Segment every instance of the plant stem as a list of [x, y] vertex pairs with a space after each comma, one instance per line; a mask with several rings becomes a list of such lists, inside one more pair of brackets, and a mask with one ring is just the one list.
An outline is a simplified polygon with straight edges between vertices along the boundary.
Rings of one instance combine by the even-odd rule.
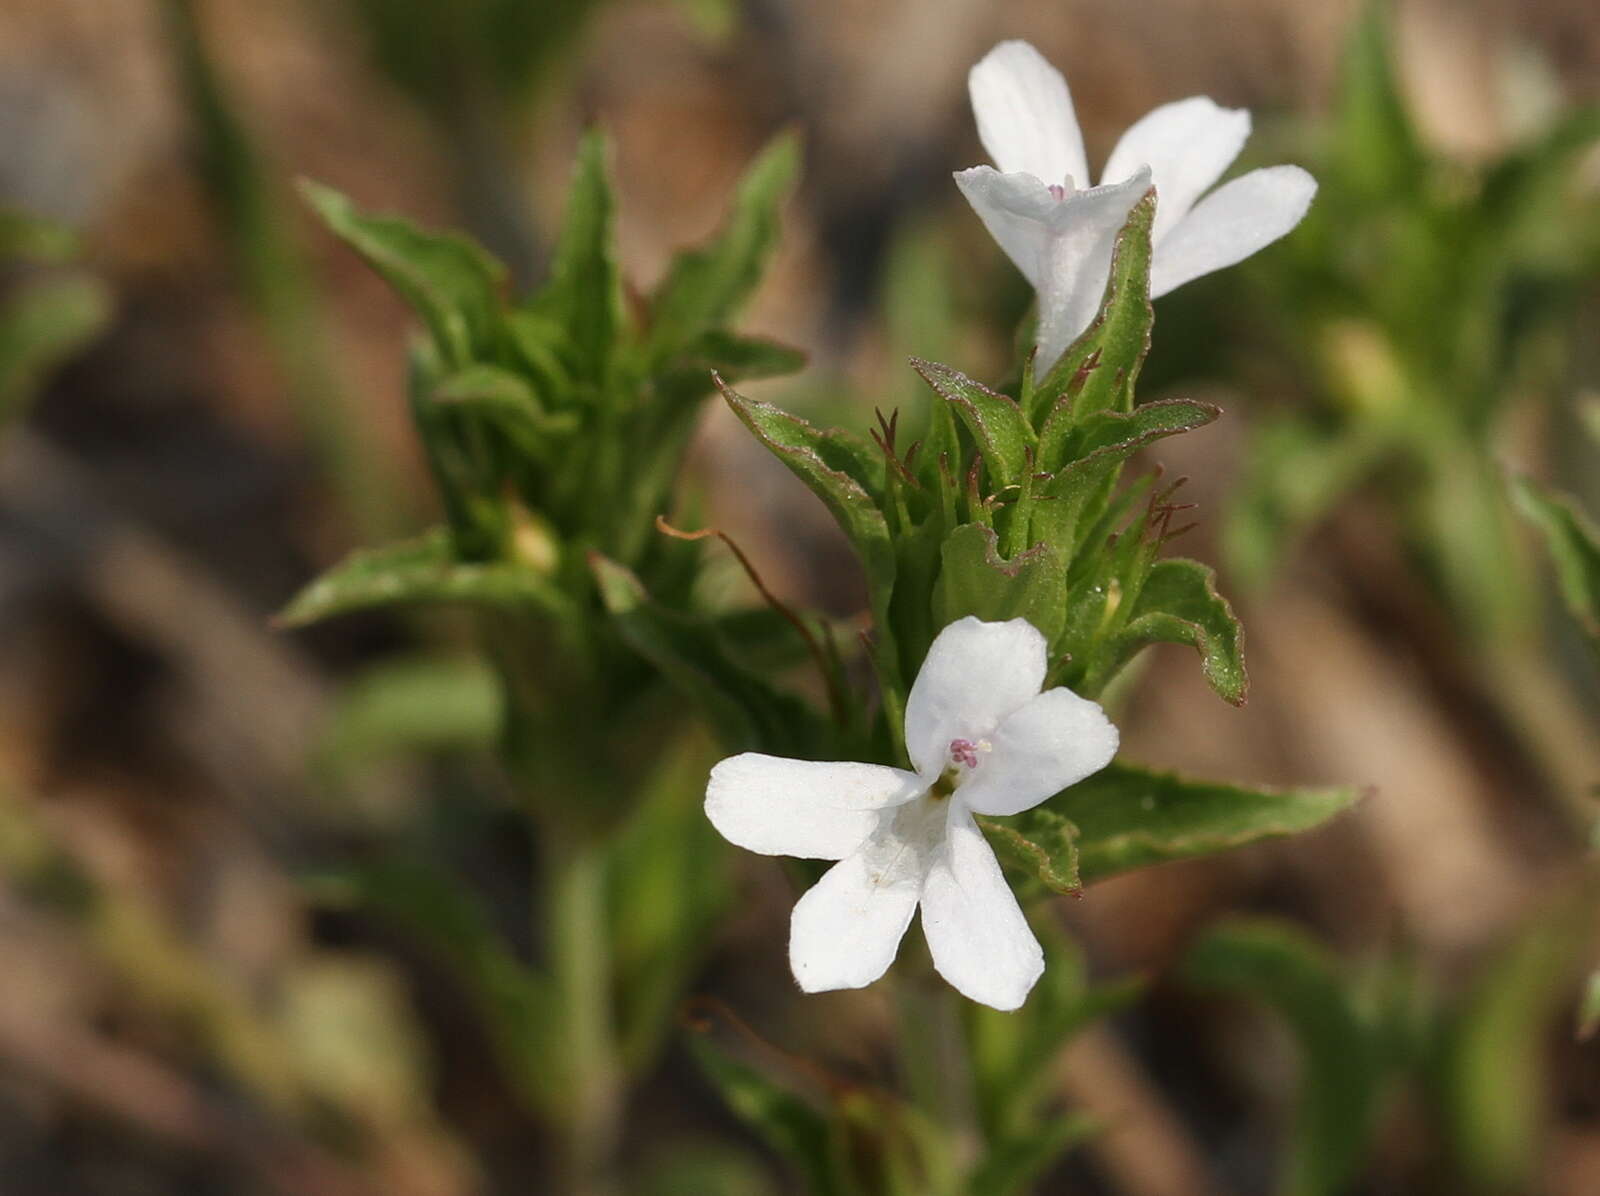
[[561, 1044], [569, 1097], [564, 1128], [566, 1137], [562, 1168], [563, 1190], [571, 1196], [606, 1196], [616, 1190], [614, 1163], [620, 1130], [623, 1083], [613, 1021], [603, 840], [591, 835], [567, 835], [551, 821], [546, 824], [550, 958], [562, 1024]]
[[948, 1174], [932, 1177], [935, 1191], [956, 1191], [955, 1178], [967, 1172], [978, 1157], [981, 1144], [973, 1098], [973, 1085], [959, 995], [933, 972], [925, 947], [918, 947], [917, 956], [896, 979], [895, 994], [899, 1012], [896, 1040], [902, 1074], [912, 1102], [941, 1130], [948, 1148], [942, 1161]]

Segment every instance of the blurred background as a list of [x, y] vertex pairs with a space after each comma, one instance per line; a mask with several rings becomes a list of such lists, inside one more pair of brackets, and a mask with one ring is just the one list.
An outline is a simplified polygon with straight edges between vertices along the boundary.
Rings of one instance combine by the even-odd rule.
[[[1140, 1196], [1290, 1191], [1307, 1134], [1345, 1134], [1356, 1192], [1600, 1192], [1600, 1047], [1574, 1033], [1584, 975], [1599, 961], [1584, 867], [1600, 763], [1600, 671], [1503, 483], [1511, 470], [1600, 505], [1600, 11], [1588, 0], [1403, 0], [1369, 28], [1355, 3], [1278, 0], [825, 0], [339, 0], [14, 0], [0, 9], [0, 960], [0, 1190], [5, 1196], [231, 1192], [454, 1194], [539, 1191], [544, 1129], [499, 1067], [470, 983], [406, 923], [347, 900], [349, 871], [419, 846], [451, 876], [437, 901], [498, 928], [513, 954], [538, 953], [523, 924], [533, 854], [492, 759], [498, 695], [450, 618], [363, 616], [288, 635], [268, 622], [300, 585], [355, 546], [424, 528], [436, 515], [403, 395], [411, 319], [381, 283], [311, 220], [292, 187], [304, 175], [424, 224], [468, 229], [528, 284], [541, 279], [579, 136], [596, 121], [614, 138], [623, 271], [647, 289], [675, 249], [712, 231], [745, 164], [779, 128], [798, 128], [807, 160], [778, 255], [744, 326], [807, 350], [809, 369], [751, 393], [850, 427], [922, 400], [908, 353], [1000, 380], [1030, 295], [950, 184], [951, 171], [982, 161], [965, 93], [965, 70], [1000, 37], [1027, 37], [1068, 74], [1093, 163], [1151, 106], [1200, 92], [1256, 115], [1247, 163], [1301, 162], [1324, 182], [1313, 217], [1286, 242], [1162, 301], [1141, 398], [1180, 394], [1219, 403], [1226, 418], [1157, 454], [1199, 509], [1184, 552], [1217, 564], [1249, 634], [1250, 705], [1225, 706], [1181, 652], [1157, 653], [1118, 714], [1130, 758], [1238, 781], [1369, 785], [1360, 809], [1317, 834], [1111, 881], [1057, 907], [1093, 977], [1144, 976], [1142, 996], [1051, 1065], [1064, 1102], [1105, 1127], [1038, 1190]], [[881, 1043], [896, 1014], [875, 992], [800, 996], [783, 961], [791, 888], [775, 864], [711, 847], [710, 910], [681, 986], [736, 1010], [746, 1045], [781, 1070], [798, 1057], [844, 1084], [887, 1084]], [[858, 613], [860, 580], [825, 511], [721, 409], [708, 408], [687, 484], [709, 519], [737, 537], [777, 593], [843, 617]], [[667, 1017], [629, 1096], [622, 1148], [630, 1193], [801, 1191], [762, 1139], [728, 1112]], [[1305, 1000], [1204, 980], [1205, 937], [1239, 913], [1291, 918], [1325, 991]], [[1388, 1085], [1371, 1127], [1340, 1131], [1341, 1022], [1348, 1007], [1375, 1024]]]

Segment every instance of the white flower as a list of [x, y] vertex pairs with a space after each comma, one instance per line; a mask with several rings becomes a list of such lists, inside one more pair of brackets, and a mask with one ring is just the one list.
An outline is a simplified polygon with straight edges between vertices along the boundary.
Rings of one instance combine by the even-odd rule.
[[989, 231], [1039, 293], [1037, 370], [1042, 374], [1091, 323], [1101, 300], [1115, 238], [1132, 208], [1153, 182], [1159, 201], [1153, 229], [1152, 299], [1195, 278], [1240, 261], [1289, 232], [1304, 217], [1317, 186], [1299, 166], [1274, 166], [1247, 173], [1200, 199], [1238, 155], [1251, 130], [1249, 112], [1222, 108], [1206, 97], [1194, 97], [1157, 107], [1128, 129], [1110, 155], [1099, 186], [1079, 191], [1090, 175], [1067, 81], [1033, 46], [1018, 40], [998, 44], [969, 73], [969, 89], [981, 140], [998, 169], [982, 165], [955, 174], [957, 184]]
[[790, 962], [801, 988], [809, 992], [867, 986], [886, 972], [920, 903], [923, 928], [935, 967], [961, 994], [1005, 1011], [1019, 1007], [1044, 969], [1042, 951], [973, 816], [1019, 814], [1105, 766], [1117, 751], [1118, 733], [1097, 704], [1060, 687], [1040, 692], [1047, 670], [1047, 641], [1026, 619], [991, 624], [969, 616], [949, 625], [935, 638], [907, 700], [904, 738], [915, 772], [867, 763], [806, 762], [748, 752], [722, 761], [712, 770], [706, 796], [706, 815], [727, 840], [758, 853], [839, 860], [796, 905], [791, 920]]

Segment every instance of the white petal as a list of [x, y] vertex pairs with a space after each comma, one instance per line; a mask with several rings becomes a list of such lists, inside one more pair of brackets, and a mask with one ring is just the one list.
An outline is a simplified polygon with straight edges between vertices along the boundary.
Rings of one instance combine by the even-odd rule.
[[1127, 181], [1074, 194], [1060, 203], [1060, 210], [1047, 240], [1037, 283], [1038, 310], [1036, 375], [1042, 376], [1092, 323], [1103, 299], [1116, 238], [1131, 210], [1149, 187], [1149, 172], [1142, 169]]
[[1284, 165], [1255, 170], [1222, 186], [1196, 205], [1157, 247], [1151, 281], [1152, 297], [1158, 297], [1195, 278], [1240, 261], [1289, 232], [1304, 216], [1317, 189], [1314, 179], [1298, 166]]
[[1031, 45], [1022, 41], [1003, 41], [969, 71], [969, 91], [982, 143], [1000, 172], [1028, 172], [1049, 183], [1061, 184], [1070, 177], [1080, 186], [1088, 184], [1089, 175], [1080, 131], [1065, 78]]
[[934, 964], [942, 976], [967, 998], [1003, 1010], [1019, 1008], [1045, 967], [1042, 950], [1026, 921], [992, 851], [967, 810], [953, 801], [946, 848], [930, 871], [922, 887], [922, 924]]
[[718, 763], [711, 771], [704, 808], [710, 821], [729, 842], [762, 854], [841, 860], [857, 850], [878, 825], [877, 811], [910, 800], [925, 789], [911, 772], [865, 763], [801, 761], [746, 752]]
[[977, 813], [999, 816], [1012, 815], [1034, 807], [1062, 789], [1105, 767], [1118, 751], [1119, 733], [1098, 704], [1063, 688], [1055, 688], [1040, 694], [1001, 722], [989, 739], [989, 749], [979, 754], [977, 766], [964, 777], [954, 797]]
[[997, 243], [1033, 286], [1039, 285], [1052, 217], [1057, 206], [1063, 201], [1050, 194], [1048, 187], [1039, 178], [1027, 173], [1003, 174], [986, 165], [957, 172], [954, 177], [960, 190]]
[[803, 991], [814, 992], [867, 986], [882, 976], [892, 962], [917, 906], [919, 890], [915, 876], [886, 884], [871, 869], [864, 855], [856, 854], [835, 865], [797, 902], [791, 918], [790, 961], [793, 974]]
[[1158, 194], [1158, 205], [1152, 239], [1158, 245], [1167, 232], [1176, 226], [1204, 192], [1215, 183], [1240, 152], [1250, 133], [1251, 121], [1249, 111], [1222, 108], [1206, 97], [1194, 97], [1158, 107], [1127, 129], [1107, 162], [1102, 182], [1116, 182], [1131, 176], [1142, 166], [1148, 166]]
[[937, 778], [950, 762], [950, 744], [957, 738], [976, 741], [989, 735], [1005, 717], [1037, 695], [1047, 672], [1047, 644], [1043, 635], [1024, 619], [987, 623], [969, 615], [946, 626], [933, 641], [908, 697], [905, 715], [905, 734], [908, 752], [918, 773], [929, 782]]

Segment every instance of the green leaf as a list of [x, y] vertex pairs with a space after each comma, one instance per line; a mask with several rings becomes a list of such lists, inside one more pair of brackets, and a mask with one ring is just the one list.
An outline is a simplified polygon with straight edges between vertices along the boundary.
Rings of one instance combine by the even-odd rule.
[[1558, 582], [1566, 606], [1600, 653], [1600, 530], [1579, 510], [1570, 498], [1550, 492], [1528, 478], [1510, 478], [1513, 501], [1521, 514], [1541, 532], [1548, 552], [1555, 565]]
[[559, 1045], [551, 1040], [549, 1028], [560, 1024], [556, 1016], [557, 994], [547, 978], [522, 964], [496, 927], [485, 903], [467, 885], [421, 858], [392, 854], [309, 879], [312, 895], [327, 905], [358, 908], [372, 912], [411, 935], [451, 970], [479, 1011], [494, 1043], [496, 1060], [524, 1100], [544, 1118], [560, 1114], [569, 1098], [570, 1086], [561, 1074]]
[[1184, 967], [1191, 983], [1238, 992], [1268, 1005], [1287, 1021], [1301, 1050], [1300, 1097], [1288, 1174], [1281, 1188], [1288, 1196], [1333, 1196], [1346, 1191], [1371, 1146], [1386, 1063], [1374, 1032], [1359, 1015], [1338, 974], [1335, 960], [1295, 926], [1275, 921], [1236, 919], [1211, 930], [1191, 949]]
[[1511, 153], [1496, 162], [1485, 177], [1477, 208], [1483, 223], [1509, 242], [1522, 232], [1549, 233], [1553, 224], [1560, 228], [1560, 203], [1569, 195], [1575, 164], [1600, 138], [1600, 105], [1592, 103], [1563, 111], [1534, 143]]
[[109, 289], [101, 281], [87, 276], [61, 275], [22, 286], [0, 306], [0, 427], [19, 417], [51, 373], [106, 328], [112, 318], [113, 302]]
[[748, 170], [739, 187], [727, 224], [707, 246], [678, 254], [652, 299], [652, 324], [647, 338], [652, 360], [657, 362], [684, 349], [707, 331], [726, 322], [753, 292], [778, 237], [778, 210], [800, 167], [800, 142], [794, 133], [784, 133], [773, 139]]
[[1212, 423], [1222, 414], [1221, 409], [1211, 404], [1190, 400], [1160, 400], [1136, 406], [1131, 412], [1100, 411], [1075, 419], [1069, 399], [1062, 399], [1050, 413], [1040, 434], [1037, 468], [1052, 473], [1085, 459], [1102, 461], [1110, 457], [1124, 461], [1135, 449], [1161, 438], [1194, 430]]
[[784, 376], [798, 372], [805, 365], [806, 356], [803, 351], [766, 338], [740, 336], [716, 328], [702, 334], [689, 344], [675, 370], [696, 370], [703, 374], [704, 391], [711, 388], [709, 373], [714, 370], [726, 381], [733, 382]]
[[[1031, 539], [1081, 549], [1083, 531], [1093, 527], [1104, 503], [1114, 489], [1122, 466], [1143, 444], [1211, 422], [1221, 411], [1207, 404], [1179, 400], [1144, 404], [1130, 413], [1102, 412], [1085, 421], [1083, 433], [1061, 443], [1060, 451], [1078, 454], [1041, 483], [1032, 518]], [[1085, 511], [1091, 512], [1087, 527], [1079, 527]]]
[[1473, 986], [1442, 1037], [1435, 1079], [1463, 1190], [1487, 1193], [1537, 1192], [1544, 1133], [1551, 1117], [1545, 1102], [1552, 1089], [1546, 1055], [1552, 1022], [1565, 1015], [1592, 936], [1596, 887], [1592, 877], [1531, 918], [1510, 943], [1476, 973]]
[[516, 373], [492, 365], [474, 364], [444, 378], [433, 388], [432, 397], [436, 403], [473, 410], [501, 429], [520, 451], [538, 460], [551, 460], [560, 441], [577, 427], [578, 419], [573, 412], [550, 413], [527, 380]]
[[500, 682], [488, 665], [480, 659], [426, 655], [385, 659], [340, 688], [315, 753], [319, 766], [334, 779], [352, 778], [375, 759], [409, 752], [492, 748], [501, 728], [503, 702]]
[[1110, 410], [1124, 412], [1132, 410], [1136, 379], [1149, 347], [1153, 313], [1148, 290], [1152, 256], [1151, 237], [1156, 208], [1156, 193], [1152, 187], [1133, 207], [1116, 241], [1103, 300], [1094, 321], [1026, 397], [1023, 405], [1036, 425], [1062, 401], [1069, 402], [1074, 418], [1081, 419], [1095, 412]]
[[456, 602], [565, 618], [573, 614], [572, 600], [546, 575], [516, 562], [465, 563], [455, 559], [449, 534], [440, 528], [417, 539], [375, 549], [358, 551], [303, 589], [276, 618], [277, 625], [295, 628], [348, 612], [422, 602], [435, 603]]
[[1039, 1125], [1041, 1118], [1055, 1118], [1053, 1082], [1059, 1058], [1075, 1037], [1094, 1022], [1132, 1003], [1143, 989], [1142, 979], [1123, 979], [1104, 984], [1091, 984], [1083, 951], [1054, 918], [1035, 918], [1035, 931], [1045, 954], [1045, 969], [1021, 1016], [974, 1004], [965, 1007], [975, 1094], [984, 1134], [993, 1140], [1028, 1137]]
[[967, 1190], [987, 1196], [1013, 1196], [1030, 1192], [1043, 1174], [1073, 1148], [1092, 1137], [1102, 1129], [1102, 1122], [1087, 1114], [1060, 1114], [1046, 1120], [1042, 1125], [1028, 1132], [1000, 1139], [989, 1146], [981, 1162], [969, 1178]]
[[799, 698], [776, 691], [734, 659], [717, 632], [715, 622], [663, 607], [652, 599], [634, 573], [598, 553], [590, 553], [590, 563], [602, 601], [623, 639], [681, 692], [701, 707], [729, 751], [751, 750], [805, 757], [819, 741], [816, 715]]
[[995, 489], [1016, 484], [1029, 467], [1029, 450], [1037, 438], [1016, 401], [1006, 395], [992, 391], [951, 367], [920, 359], [912, 359], [911, 365], [956, 412], [971, 434], [988, 469]]
[[1019, 876], [1025, 886], [1040, 885], [1052, 892], [1063, 895], [1082, 893], [1076, 826], [1062, 815], [1042, 808], [1022, 826], [979, 815], [977, 821], [1002, 864]]
[[1204, 675], [1216, 693], [1234, 705], [1244, 705], [1248, 692], [1248, 679], [1242, 653], [1243, 631], [1228, 602], [1216, 590], [1214, 569], [1185, 557], [1156, 561], [1141, 588], [1127, 622], [1117, 635], [1111, 649], [1112, 673], [1148, 643], [1178, 643], [1193, 647], [1201, 656]]
[[653, 1065], [687, 988], [713, 942], [715, 925], [733, 896], [729, 853], [702, 810], [706, 775], [715, 757], [703, 736], [688, 736], [664, 759], [647, 784], [634, 812], [610, 843], [607, 863], [613, 975], [620, 1054], [631, 1073], [640, 1074]]
[[701, 334], [686, 350], [658, 372], [654, 383], [660, 399], [654, 411], [639, 412], [637, 431], [650, 442], [660, 443], [674, 439], [674, 428], [687, 432], [699, 415], [698, 401], [716, 388], [716, 377], [728, 383], [782, 376], [797, 372], [805, 364], [804, 352], [764, 338], [742, 337], [718, 329]]
[[997, 532], [981, 524], [966, 524], [954, 529], [941, 546], [941, 571], [932, 597], [936, 626], [943, 627], [969, 614], [988, 621], [1002, 621], [1016, 617], [1026, 618], [1053, 644], [1063, 627], [1066, 614], [1065, 595], [1066, 571], [1064, 562], [1051, 546], [1042, 542], [1007, 561], [999, 557]]
[[614, 200], [608, 173], [609, 143], [597, 129], [586, 134], [579, 147], [573, 178], [569, 190], [563, 227], [554, 252], [549, 281], [530, 306], [532, 310], [551, 319], [565, 329], [568, 338], [565, 350], [574, 376], [598, 385], [608, 378], [613, 347], [624, 321], [621, 277], [613, 252]]
[[1077, 825], [1080, 874], [1086, 883], [1138, 867], [1208, 855], [1262, 839], [1297, 833], [1317, 827], [1353, 804], [1362, 794], [1353, 787], [1270, 789], [1201, 781], [1115, 762], [1093, 776], [1065, 790], [1043, 805], [1004, 823], [1033, 842], [1047, 841], [1057, 825], [1051, 815], [1064, 817]]
[[798, 1096], [717, 1048], [702, 1035], [696, 1033], [688, 1038], [689, 1048], [699, 1067], [733, 1113], [752, 1128], [776, 1151], [796, 1167], [810, 1196], [845, 1196], [849, 1189], [840, 1182], [832, 1162], [835, 1136], [827, 1118]]
[[1354, 23], [1344, 53], [1335, 124], [1335, 150], [1339, 182], [1353, 190], [1374, 196], [1390, 197], [1415, 192], [1425, 166], [1418, 139], [1403, 100], [1393, 64], [1392, 43], [1385, 0], [1368, 0], [1364, 13]]
[[426, 232], [397, 217], [371, 216], [360, 213], [348, 198], [333, 189], [309, 180], [300, 180], [301, 193], [333, 232], [366, 260], [424, 320], [444, 361], [459, 369], [483, 352], [497, 334], [505, 269], [478, 244], [459, 234]]
[[563, 324], [548, 314], [523, 308], [507, 312], [506, 325], [510, 348], [531, 381], [552, 398], [552, 402], [569, 400], [572, 389], [573, 377], [567, 362], [562, 359], [568, 348], [568, 333]]
[[823, 501], [855, 549], [863, 567], [880, 636], [888, 636], [887, 609], [896, 574], [895, 552], [884, 515], [874, 496], [882, 491], [883, 465], [881, 454], [840, 429], [821, 430], [773, 405], [744, 398], [723, 384], [720, 390], [731, 408], [752, 433]]

